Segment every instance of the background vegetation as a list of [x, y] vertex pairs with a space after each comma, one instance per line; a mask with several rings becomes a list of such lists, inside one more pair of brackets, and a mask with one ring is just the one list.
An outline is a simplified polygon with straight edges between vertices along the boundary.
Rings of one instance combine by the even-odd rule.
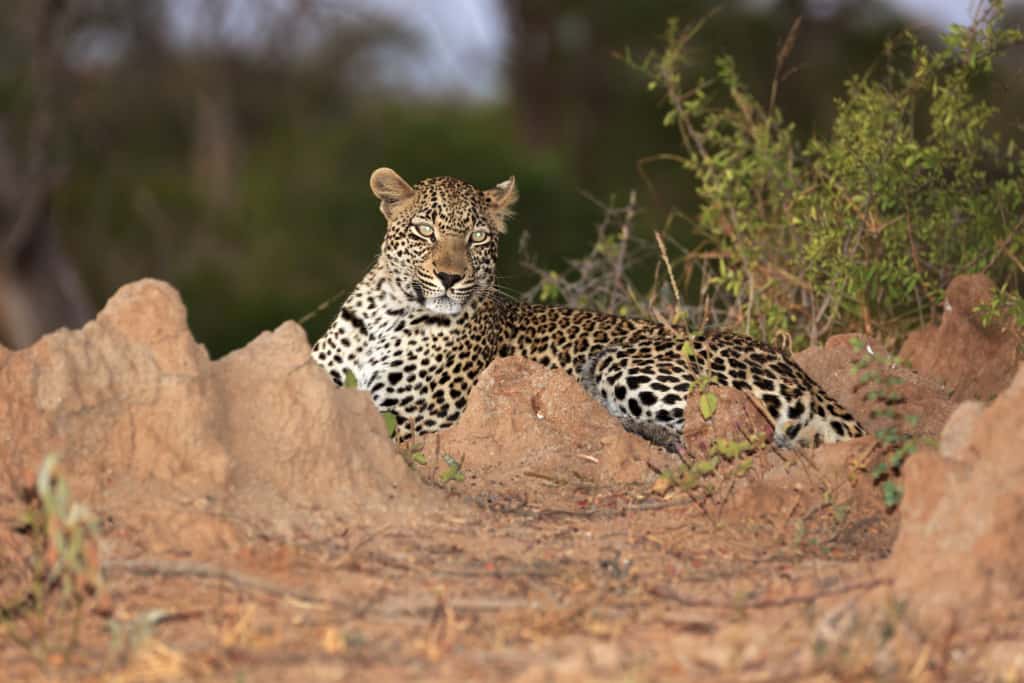
[[[387, 163], [409, 178], [455, 174], [483, 187], [515, 173], [522, 193], [518, 217], [502, 252], [505, 288], [634, 314], [660, 301], [665, 314], [736, 327], [767, 338], [784, 331], [803, 344], [835, 330], [866, 326], [895, 331], [933, 315], [942, 286], [956, 271], [986, 269], [1014, 291], [1020, 288], [1021, 54], [1011, 49], [998, 55], [1017, 35], [993, 32], [988, 18], [975, 30], [933, 34], [923, 27], [897, 38], [902, 20], [881, 4], [784, 2], [747, 4], [509, 0], [501, 5], [509, 29], [499, 93], [397, 88], [377, 66], [425, 56], [421, 39], [392, 14], [343, 10], [349, 3], [246, 3], [284, 8], [239, 42], [232, 2], [198, 0], [206, 31], [187, 42], [173, 32], [172, 0], [11, 0], [0, 21], [0, 342], [18, 347], [59, 324], [80, 324], [122, 283], [147, 275], [168, 279], [183, 292], [196, 336], [217, 356], [355, 283], [375, 255], [383, 225], [366, 183], [371, 169]], [[613, 302], [586, 288], [565, 260], [589, 254], [603, 258], [626, 286]], [[517, 239], [529, 232], [530, 265], [521, 265]], [[682, 302], [676, 301], [663, 264], [672, 264]], [[329, 313], [308, 325], [312, 337], [328, 324]], [[698, 33], [688, 29], [717, 7]], [[666, 249], [663, 261], [654, 236], [657, 230]], [[798, 16], [801, 30], [786, 39]]]
[[716, 57], [713, 75], [692, 75], [686, 61], [700, 24], [684, 27], [671, 20], [662, 50], [651, 53], [640, 66], [652, 79], [649, 86], [665, 90], [669, 106], [664, 122], [677, 128], [684, 145], [677, 161], [695, 179], [699, 203], [693, 230], [706, 241], [682, 260], [704, 264], [699, 288], [706, 298], [705, 314], [717, 314], [719, 323], [762, 337], [786, 334], [799, 344], [816, 343], [835, 331], [862, 326], [866, 331], [897, 335], [933, 316], [942, 302], [946, 288], [955, 275], [984, 272], [1018, 292], [1024, 275], [1024, 161], [1016, 130], [1006, 134], [990, 126], [997, 112], [985, 89], [999, 59], [1024, 40], [1020, 27], [1006, 26], [1001, 4], [980, 5], [971, 27], [953, 26], [933, 48], [907, 30], [886, 41], [878, 64], [845, 80], [830, 131], [817, 132], [805, 141], [774, 100], [789, 69], [788, 56], [798, 38], [798, 19], [778, 53], [770, 97], [762, 104], [744, 82], [731, 55]]

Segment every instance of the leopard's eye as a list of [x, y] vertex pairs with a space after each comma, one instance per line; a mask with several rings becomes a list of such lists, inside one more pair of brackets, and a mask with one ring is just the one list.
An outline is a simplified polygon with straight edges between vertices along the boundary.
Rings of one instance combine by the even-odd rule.
[[489, 236], [488, 232], [484, 230], [480, 229], [475, 229], [470, 234], [470, 241], [474, 243], [478, 244], [486, 242]]
[[432, 237], [434, 234], [434, 228], [430, 224], [424, 223], [418, 223], [412, 225], [413, 230], [419, 235], [423, 237]]

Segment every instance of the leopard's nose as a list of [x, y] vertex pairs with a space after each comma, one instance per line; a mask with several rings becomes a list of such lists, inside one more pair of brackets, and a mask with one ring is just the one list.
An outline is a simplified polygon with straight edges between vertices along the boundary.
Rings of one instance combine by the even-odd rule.
[[462, 279], [463, 275], [441, 271], [435, 271], [436, 275], [447, 291], [449, 289]]

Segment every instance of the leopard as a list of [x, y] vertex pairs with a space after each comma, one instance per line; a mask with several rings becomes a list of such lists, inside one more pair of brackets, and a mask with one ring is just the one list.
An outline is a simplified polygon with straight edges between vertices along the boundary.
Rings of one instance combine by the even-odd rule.
[[451, 427], [461, 415], [479, 376], [495, 359], [516, 355], [569, 374], [628, 430], [666, 448], [681, 449], [685, 410], [690, 397], [710, 384], [735, 388], [750, 398], [770, 420], [772, 441], [783, 447], [810, 446], [847, 440], [865, 434], [862, 425], [795, 362], [788, 352], [752, 338], [726, 332], [695, 333], [655, 320], [619, 316], [592, 310], [526, 302], [500, 292], [495, 283], [499, 240], [505, 233], [519, 195], [514, 175], [485, 191], [452, 176], [431, 177], [411, 185], [391, 168], [381, 167], [372, 172], [369, 185], [387, 225], [377, 259], [342, 304], [333, 322], [313, 346], [310, 354], [338, 386], [352, 384], [369, 393], [378, 410], [395, 415], [395, 438], [402, 440]]

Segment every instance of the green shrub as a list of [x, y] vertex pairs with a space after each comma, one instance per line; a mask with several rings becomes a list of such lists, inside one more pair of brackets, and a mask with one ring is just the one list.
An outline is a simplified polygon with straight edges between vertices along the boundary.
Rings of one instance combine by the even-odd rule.
[[797, 345], [816, 342], [836, 330], [863, 327], [870, 333], [894, 337], [935, 314], [950, 279], [961, 273], [983, 272], [1019, 291], [1024, 253], [1024, 165], [1019, 144], [990, 130], [995, 109], [981, 94], [999, 56], [1024, 38], [1020, 28], [1004, 26], [1001, 2], [982, 7], [972, 27], [951, 26], [939, 47], [930, 47], [907, 31], [887, 43], [882, 68], [848, 79], [831, 132], [802, 143], [774, 101], [798, 27], [796, 23], [777, 57], [776, 77], [768, 104], [757, 102], [741, 79], [730, 56], [717, 57], [714, 77], [693, 77], [688, 70], [688, 45], [700, 27], [669, 22], [663, 47], [638, 64], [650, 77], [650, 89], [662, 89], [670, 106], [663, 122], [678, 128], [684, 148], [677, 161], [693, 177], [702, 206], [693, 220], [702, 244], [684, 256], [690, 273], [698, 273], [700, 290], [725, 325], [764, 338], [789, 334]]

